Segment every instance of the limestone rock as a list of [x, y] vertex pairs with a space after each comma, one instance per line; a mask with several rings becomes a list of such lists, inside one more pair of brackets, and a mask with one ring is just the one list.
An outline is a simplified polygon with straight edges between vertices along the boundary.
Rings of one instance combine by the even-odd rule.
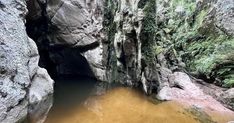
[[30, 119], [35, 122], [35, 121], [38, 123], [43, 123], [45, 119], [47, 116], [47, 114], [52, 105], [53, 84], [54, 82], [50, 77], [45, 69], [41, 68], [39, 68], [33, 78], [30, 89], [29, 90], [29, 104], [30, 102], [29, 109], [29, 119]]
[[223, 31], [229, 35], [234, 35], [234, 10], [233, 12], [234, 6], [234, 1], [232, 0], [218, 0], [218, 2], [217, 2], [215, 7], [216, 9], [216, 25]]
[[223, 96], [223, 98], [228, 98], [226, 99], [230, 98], [228, 99], [234, 99], [234, 88], [230, 89], [226, 91], [224, 91], [226, 92], [222, 94]]
[[[103, 7], [103, 0], [49, 0], [46, 2], [34, 0], [35, 7], [37, 4], [40, 6], [40, 10], [45, 13], [41, 13], [39, 18], [29, 17], [34, 13], [35, 8], [30, 7], [28, 18], [31, 20], [28, 24], [30, 28], [29, 33], [32, 38], [37, 42], [40, 51], [42, 51], [41, 56], [40, 62], [41, 66], [52, 66], [48, 72], [59, 75], [79, 75], [92, 76], [92, 73], [99, 81], [107, 81], [106, 76], [106, 66], [103, 62], [104, 58], [104, 53], [102, 39], [103, 41]], [[87, 62], [92, 71], [87, 71], [77, 72], [80, 66], [82, 68], [84, 67], [77, 65], [79, 61], [83, 61]], [[84, 59], [79, 56], [83, 55]], [[53, 65], [46, 65], [49, 63]], [[45, 53], [46, 55], [42, 54]], [[75, 63], [76, 65], [72, 64]]]
[[[37, 69], [39, 69], [37, 62], [39, 58], [36, 45], [31, 39], [29, 39], [26, 33], [24, 23], [25, 25], [25, 17], [27, 10], [25, 1], [17, 0], [4, 0], [0, 2], [0, 61], [0, 122], [7, 123], [21, 122], [27, 116], [28, 112], [28, 107], [29, 103], [28, 98], [28, 91], [27, 91], [30, 87], [32, 81], [33, 76], [37, 74]], [[48, 78], [48, 74], [43, 77]]]
[[[112, 23], [116, 23], [116, 32], [114, 36], [114, 46], [115, 56], [112, 56], [117, 58], [116, 65], [117, 63], [117, 68], [114, 68], [118, 71], [122, 71], [124, 73], [118, 72], [119, 76], [116, 80], [124, 83], [130, 85], [137, 84], [133, 82], [135, 82], [140, 81], [142, 73], [141, 72], [141, 59], [142, 55], [141, 48], [141, 43], [140, 36], [142, 25], [142, 20], [144, 17], [144, 13], [142, 9], [138, 7], [139, 2], [138, 0], [126, 1], [128, 0], [123, 0], [115, 3], [119, 6], [119, 7], [114, 16], [114, 22]], [[120, 77], [120, 76], [124, 76], [125, 77]], [[144, 85], [146, 84], [145, 82]]]
[[209, 34], [213, 34], [217, 33], [222, 32], [230, 36], [233, 36], [234, 34], [234, 26], [233, 24], [234, 20], [233, 16], [234, 14], [233, 10], [234, 6], [234, 1], [232, 0], [219, 0], [215, 3], [210, 1], [211, 2], [204, 1], [200, 3], [202, 5], [198, 8], [202, 10], [202, 7], [207, 6], [210, 4], [207, 15], [206, 16], [204, 19], [202, 27], [199, 28], [200, 33], [205, 34], [207, 31], [208, 33]]
[[48, 3], [47, 8], [47, 12], [53, 26], [57, 27], [56, 28], [50, 36], [49, 34], [50, 40], [51, 42], [55, 44], [64, 44], [72, 46], [83, 46], [90, 45], [94, 43], [99, 41], [101, 29], [102, 29], [102, 18], [101, 11], [103, 7], [102, 6], [102, 0], [89, 1], [79, 0], [49, 0]]
[[108, 81], [106, 75], [106, 65], [105, 67], [103, 61], [104, 57], [103, 52], [104, 52], [103, 47], [100, 43], [100, 46], [94, 49], [88, 50], [87, 52], [83, 53], [83, 55], [87, 60], [94, 74], [94, 75], [98, 80], [103, 81]]

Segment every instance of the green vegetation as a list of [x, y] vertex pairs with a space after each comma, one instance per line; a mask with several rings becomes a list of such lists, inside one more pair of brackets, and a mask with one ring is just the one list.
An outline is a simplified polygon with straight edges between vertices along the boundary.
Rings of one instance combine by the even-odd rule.
[[143, 28], [140, 36], [142, 43], [142, 48], [143, 56], [144, 56], [147, 63], [150, 64], [154, 62], [155, 54], [155, 44], [156, 42], [155, 37], [156, 29], [156, 25], [155, 14], [156, 16], [155, 0], [149, 0], [146, 4], [144, 8], [145, 17], [144, 18], [142, 24], [143, 24]]
[[[168, 7], [168, 11], [164, 14], [169, 19], [166, 21], [157, 25], [159, 27], [157, 33], [157, 46], [155, 52], [157, 55], [163, 51], [167, 51], [167, 53], [172, 55], [175, 57], [170, 57], [169, 61], [174, 61], [178, 61], [178, 59], [182, 58], [182, 61], [186, 63], [186, 69], [194, 73], [198, 76], [202, 75], [203, 76], [219, 85], [226, 87], [234, 87], [234, 54], [233, 56], [234, 48], [234, 37], [228, 37], [224, 32], [216, 30], [214, 24], [210, 23], [206, 23], [206, 19], [209, 10], [208, 6], [198, 9], [196, 7], [195, 1], [189, 0], [172, 0]], [[185, 12], [181, 16], [176, 13], [175, 8], [181, 5]], [[177, 65], [173, 62], [172, 66], [173, 65]]]

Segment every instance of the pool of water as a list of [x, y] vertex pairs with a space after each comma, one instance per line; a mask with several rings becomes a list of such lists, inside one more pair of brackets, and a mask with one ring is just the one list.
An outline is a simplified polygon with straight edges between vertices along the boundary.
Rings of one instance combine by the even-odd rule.
[[87, 80], [79, 80], [84, 82], [86, 81], [85, 86], [81, 84], [76, 82], [62, 83], [58, 84], [55, 88], [55, 94], [54, 105], [49, 113], [45, 123], [157, 123], [155, 122], [162, 123], [215, 123], [213, 122], [222, 123], [226, 123], [227, 121], [234, 120], [234, 117], [218, 113], [214, 114], [207, 114], [194, 109], [186, 107], [178, 103], [173, 101], [161, 102], [156, 101], [151, 98], [146, 96], [138, 90], [130, 88], [117, 86], [106, 91], [101, 89], [97, 89], [95, 82], [91, 82], [91, 80]]

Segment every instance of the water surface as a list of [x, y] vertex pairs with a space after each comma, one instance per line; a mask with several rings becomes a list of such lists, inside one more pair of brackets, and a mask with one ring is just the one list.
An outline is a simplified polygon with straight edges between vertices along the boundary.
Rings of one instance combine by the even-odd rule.
[[[107, 91], [105, 94], [97, 96], [98, 95], [89, 94], [89, 96], [80, 98], [79, 94], [80, 95], [86, 94], [94, 90], [90, 89], [83, 87], [84, 91], [83, 92], [78, 89], [74, 89], [76, 84], [72, 83], [70, 87], [64, 86], [63, 87], [68, 89], [66, 91], [56, 90], [64, 94], [57, 100], [55, 98], [55, 105], [50, 112], [46, 121], [46, 123], [201, 123], [213, 123], [215, 120], [219, 123], [226, 123], [227, 121], [234, 120], [231, 116], [225, 116], [218, 113], [212, 116], [206, 115], [187, 108], [176, 102], [170, 101], [158, 103], [155, 103], [151, 98], [144, 95], [139, 91], [134, 89], [123, 87], [117, 87], [113, 89]], [[72, 95], [68, 96], [64, 93], [72, 93]]]

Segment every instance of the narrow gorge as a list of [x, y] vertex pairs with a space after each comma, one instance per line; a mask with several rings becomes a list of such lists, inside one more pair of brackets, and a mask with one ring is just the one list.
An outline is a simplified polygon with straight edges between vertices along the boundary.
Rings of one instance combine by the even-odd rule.
[[0, 0], [0, 123], [111, 123], [140, 123], [144, 122], [151, 123], [163, 122], [170, 123], [234, 123], [234, 0]]

